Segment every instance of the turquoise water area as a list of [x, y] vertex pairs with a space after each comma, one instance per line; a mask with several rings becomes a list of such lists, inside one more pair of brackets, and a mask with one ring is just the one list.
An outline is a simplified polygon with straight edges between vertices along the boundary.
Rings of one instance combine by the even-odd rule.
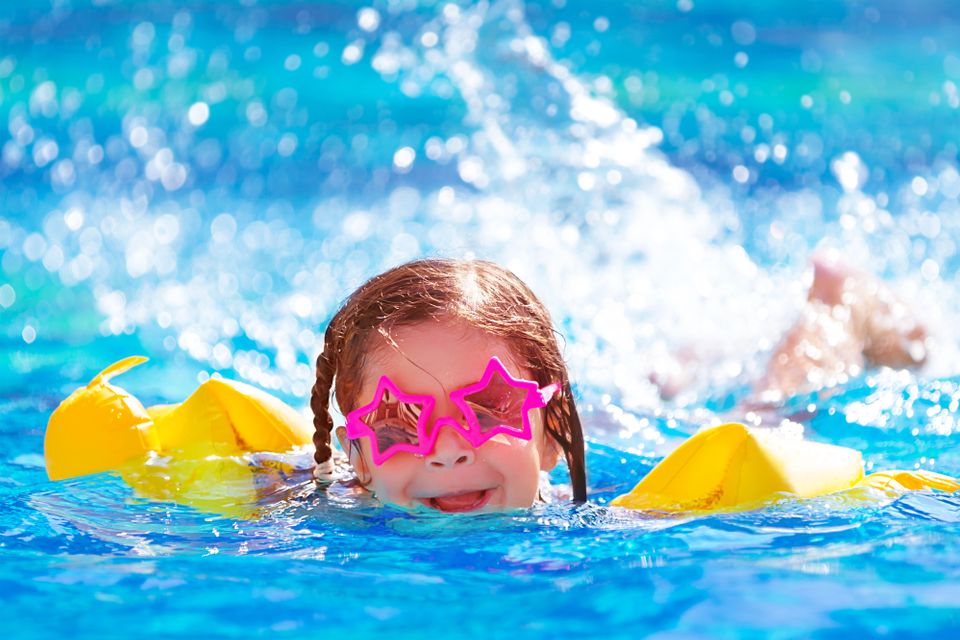
[[[931, 491], [856, 503], [846, 496], [783, 502], [758, 511], [702, 517], [661, 517], [605, 507], [683, 439], [740, 399], [804, 300], [808, 256], [818, 247], [833, 247], [889, 282], [921, 315], [938, 342], [923, 372], [869, 371], [830, 395], [792, 398], [782, 410], [800, 420], [809, 437], [862, 450], [868, 469], [922, 468], [960, 476], [958, 314], [960, 13], [953, 2], [732, 2], [705, 0], [642, 2], [319, 2], [7, 2], [0, 11], [0, 607], [10, 637], [289, 636], [302, 634], [665, 637], [952, 637], [960, 627], [960, 499]], [[260, 501], [257, 518], [237, 519], [139, 497], [114, 473], [51, 483], [43, 469], [42, 438], [48, 415], [62, 398], [118, 357], [143, 352], [153, 360], [117, 381], [148, 403], [179, 401], [211, 373], [255, 383], [304, 409], [324, 324], [344, 297], [367, 277], [404, 260], [427, 255], [479, 256], [514, 269], [545, 300], [561, 332], [588, 434], [589, 505], [545, 504], [517, 513], [459, 517], [407, 513], [336, 489], [317, 492], [304, 471], [289, 488]], [[688, 390], [666, 403], [648, 380], [679, 352], [699, 361]]]

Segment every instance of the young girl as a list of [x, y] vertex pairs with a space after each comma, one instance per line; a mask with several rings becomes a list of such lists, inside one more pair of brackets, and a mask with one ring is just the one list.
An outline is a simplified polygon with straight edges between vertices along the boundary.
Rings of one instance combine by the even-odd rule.
[[[494, 510], [530, 506], [538, 497], [538, 472], [552, 469], [562, 451], [570, 471], [574, 501], [586, 500], [583, 436], [567, 373], [547, 311], [530, 289], [511, 272], [491, 262], [423, 259], [396, 267], [370, 280], [351, 296], [326, 329], [324, 348], [317, 361], [317, 378], [310, 403], [314, 412], [316, 461], [321, 472], [330, 468], [333, 424], [329, 409], [331, 390], [348, 421], [334, 430], [360, 482], [383, 501], [407, 507], [422, 505], [444, 511]], [[926, 357], [926, 332], [876, 279], [842, 265], [835, 256], [821, 255], [814, 259], [814, 278], [805, 310], [772, 356], [768, 369], [742, 411], [773, 407], [785, 397], [814, 388], [834, 385], [860, 373], [865, 365], [918, 366]], [[531, 412], [532, 439], [501, 435], [473, 444], [454, 390], [481, 379], [492, 357], [499, 357], [510, 375], [535, 382], [541, 388], [556, 384], [560, 391]], [[394, 397], [399, 392], [431, 399], [433, 413], [424, 418], [419, 406]], [[483, 406], [495, 424], [502, 415]], [[521, 420], [514, 406], [512, 422]], [[388, 388], [380, 382], [385, 378], [394, 384]], [[392, 446], [392, 455], [380, 457]]]
[[[316, 461], [320, 471], [330, 469], [333, 422], [329, 409], [331, 390], [348, 422], [334, 431], [360, 482], [383, 501], [407, 507], [422, 505], [443, 511], [459, 512], [529, 507], [537, 500], [540, 472], [552, 470], [562, 453], [567, 462], [574, 501], [586, 500], [583, 434], [568, 376], [548, 312], [528, 287], [511, 272], [491, 262], [435, 259], [404, 264], [373, 278], [353, 293], [326, 329], [323, 351], [317, 359], [317, 378], [310, 401], [314, 414]], [[458, 395], [457, 390], [474, 387], [476, 392]], [[549, 388], [529, 406], [527, 400]], [[476, 386], [490, 372], [488, 383]], [[509, 384], [510, 379], [534, 384]]]

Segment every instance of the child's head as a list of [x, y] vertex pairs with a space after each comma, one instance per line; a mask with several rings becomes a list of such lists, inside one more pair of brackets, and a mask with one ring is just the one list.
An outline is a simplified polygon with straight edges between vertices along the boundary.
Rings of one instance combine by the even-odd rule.
[[400, 452], [375, 465], [368, 437], [348, 441], [342, 426], [336, 432], [360, 480], [385, 501], [408, 507], [420, 503], [447, 511], [527, 507], [536, 500], [539, 471], [552, 469], [562, 451], [570, 470], [574, 500], [586, 500], [582, 432], [565, 367], [547, 310], [521, 280], [502, 267], [483, 261], [421, 260], [396, 267], [370, 280], [350, 296], [326, 329], [324, 348], [317, 361], [317, 379], [310, 402], [314, 412], [316, 459], [319, 465], [330, 460], [333, 424], [328, 405], [332, 389], [343, 414], [372, 403], [381, 377], [386, 375], [402, 392], [431, 397], [435, 403], [431, 419], [446, 415], [461, 422], [464, 418], [449, 393], [478, 381], [493, 357], [499, 357], [511, 377], [535, 381], [540, 388], [556, 384], [560, 390], [542, 409], [529, 410], [531, 433], [530, 440], [499, 435], [475, 448], [449, 424], [438, 428], [433, 449], [422, 455]]

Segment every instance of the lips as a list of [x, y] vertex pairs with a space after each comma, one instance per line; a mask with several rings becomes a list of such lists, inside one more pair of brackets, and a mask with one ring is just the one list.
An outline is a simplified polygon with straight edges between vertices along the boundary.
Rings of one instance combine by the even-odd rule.
[[429, 498], [422, 498], [421, 502], [427, 506], [445, 512], [467, 512], [479, 509], [486, 505], [489, 501], [493, 493], [493, 489], [485, 489], [481, 490], [476, 490], [457, 492]]

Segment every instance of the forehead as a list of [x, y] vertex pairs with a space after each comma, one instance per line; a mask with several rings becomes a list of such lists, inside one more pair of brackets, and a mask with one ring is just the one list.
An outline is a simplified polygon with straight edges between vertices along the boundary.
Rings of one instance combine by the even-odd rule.
[[372, 339], [379, 342], [367, 358], [364, 368], [361, 396], [371, 398], [381, 376], [385, 375], [406, 392], [416, 394], [443, 395], [479, 380], [492, 356], [498, 356], [512, 375], [529, 379], [529, 373], [521, 369], [505, 341], [474, 327], [446, 320], [429, 320], [417, 324], [395, 328], [388, 333], [388, 337], [374, 333]]

